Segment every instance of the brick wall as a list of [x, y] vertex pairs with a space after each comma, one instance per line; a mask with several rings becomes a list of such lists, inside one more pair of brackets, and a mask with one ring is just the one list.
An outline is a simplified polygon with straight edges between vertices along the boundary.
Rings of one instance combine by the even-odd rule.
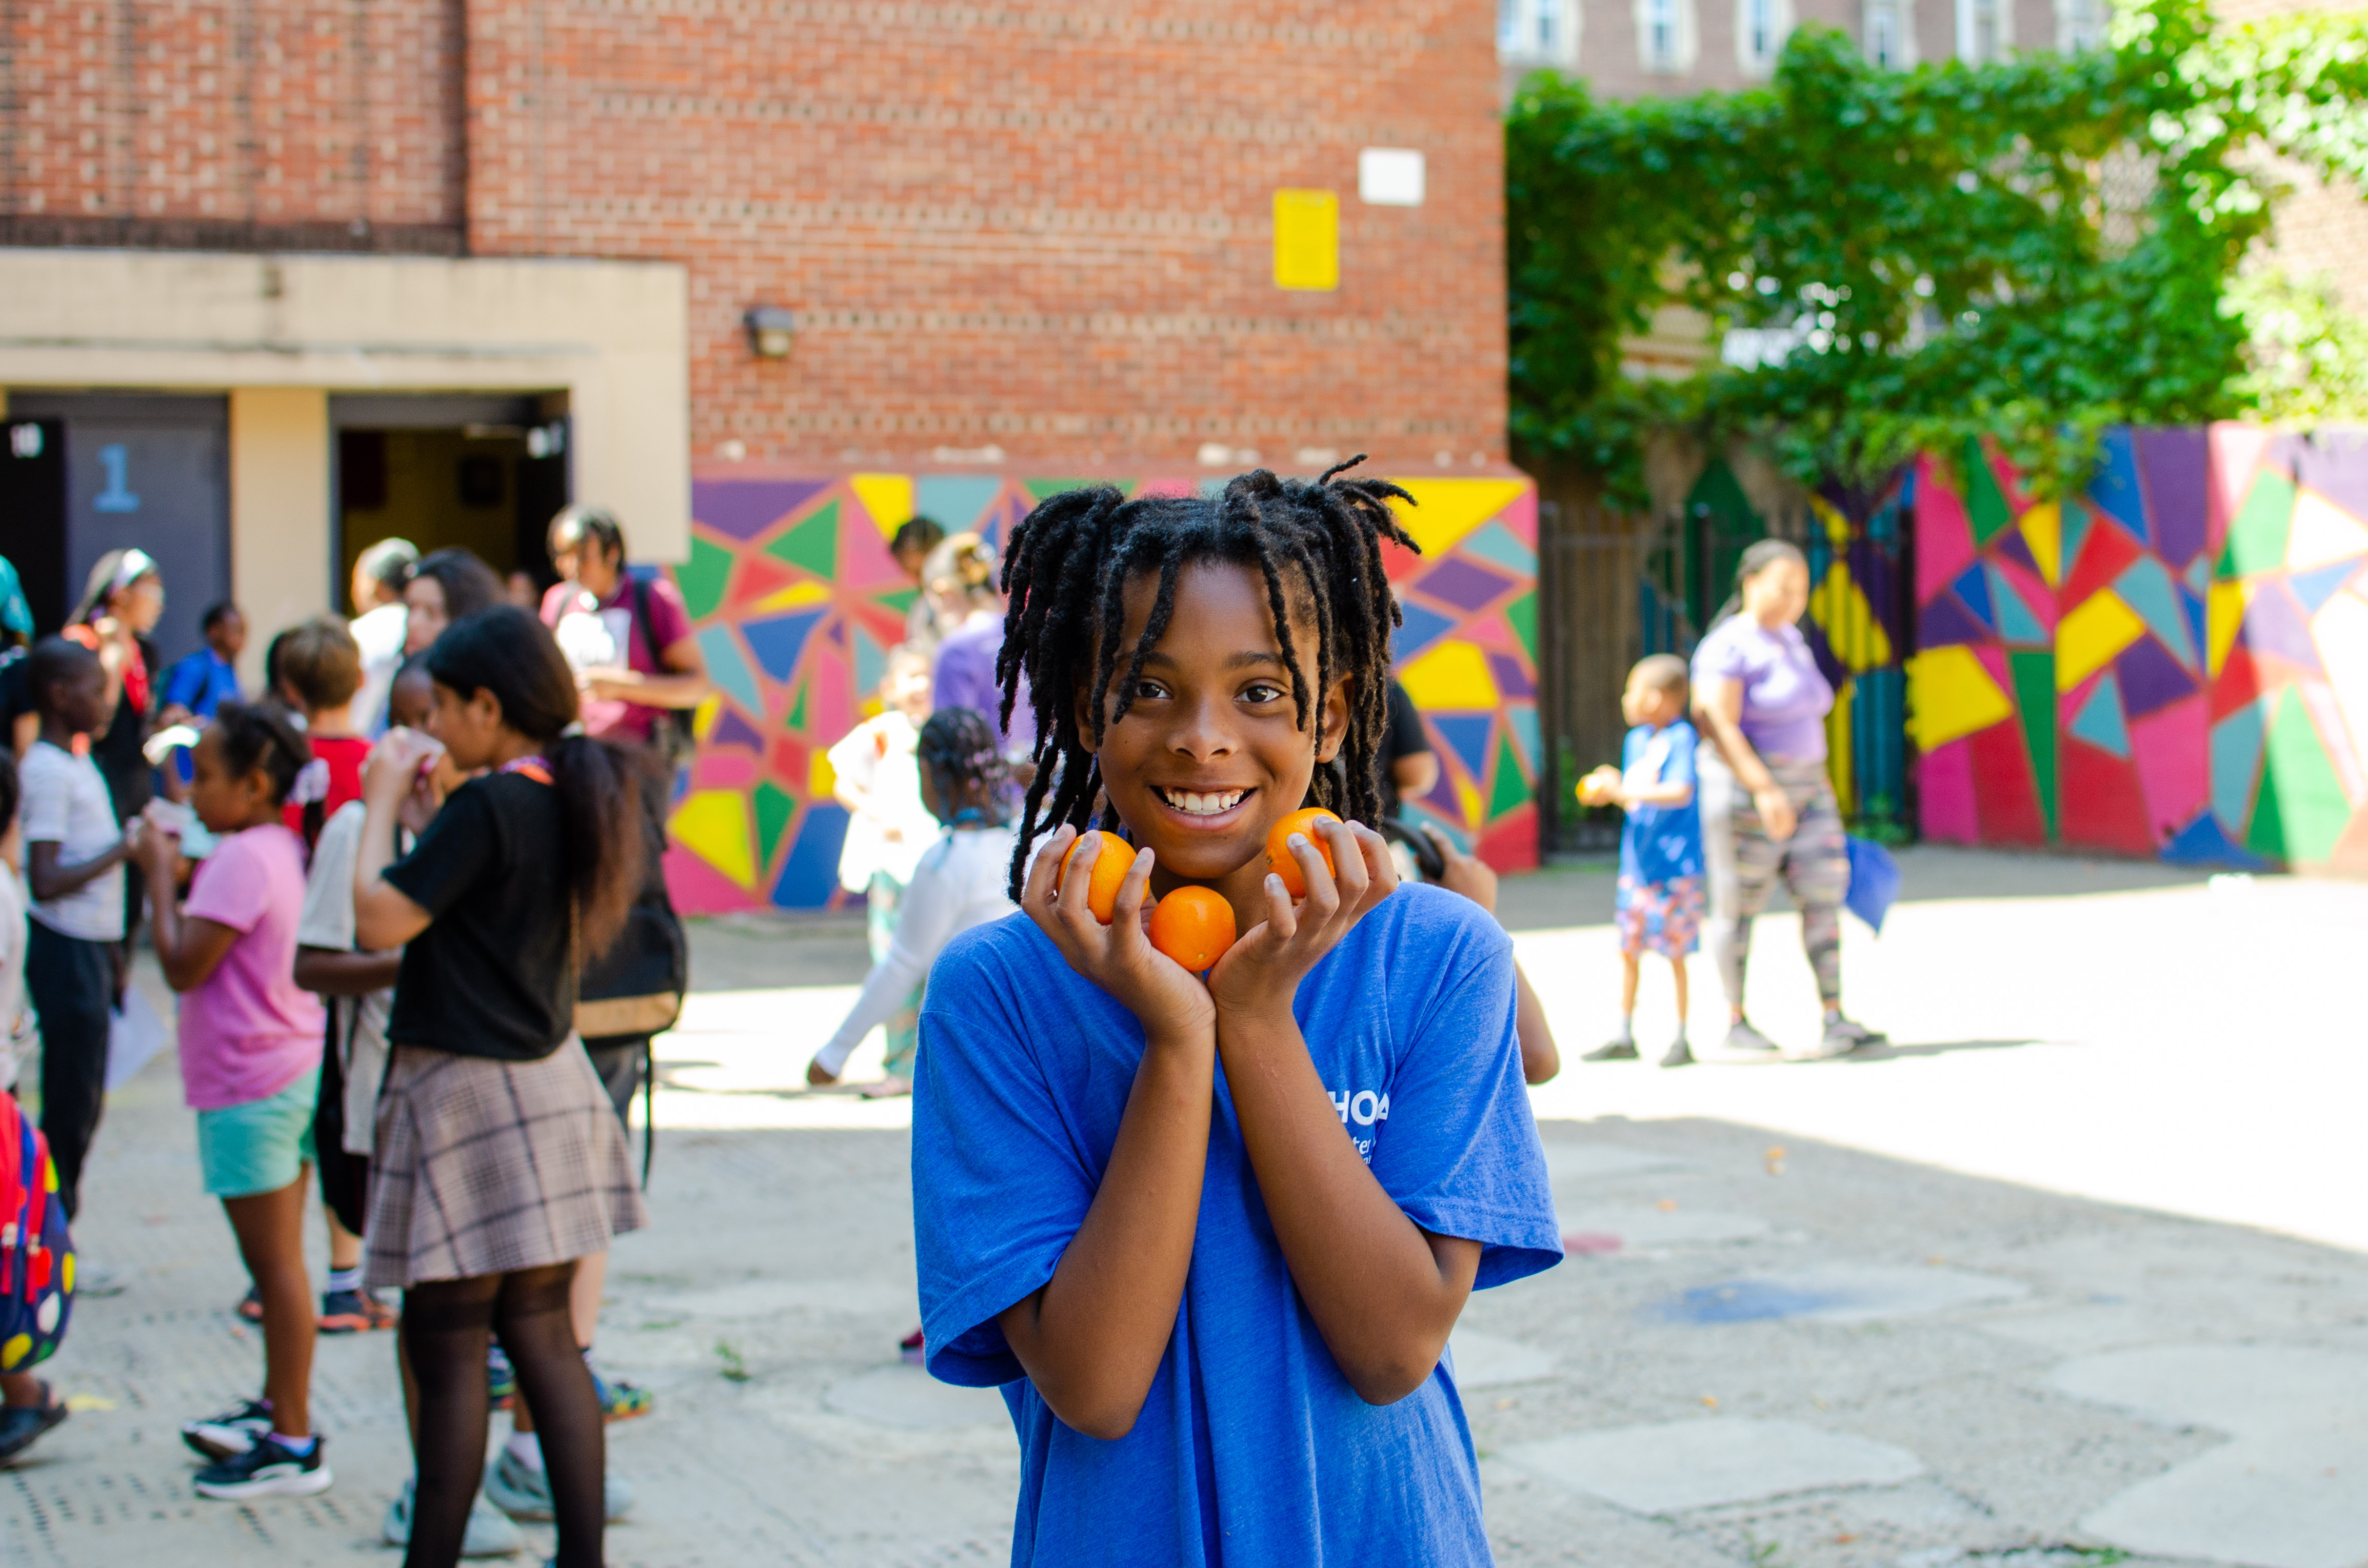
[[0, 243], [131, 244], [253, 248], [459, 250], [463, 155], [459, 108], [461, 0], [17, 0], [0, 8]]
[[[707, 0], [470, 0], [470, 248], [480, 254], [678, 258], [691, 267], [693, 450], [707, 459], [738, 442], [748, 458], [893, 465], [992, 445], [1038, 460], [1185, 461], [1213, 441], [1287, 462], [1302, 448], [1366, 449], [1395, 464], [1502, 459], [1505, 418], [1500, 143], [1490, 0], [1377, 0], [1353, 7], [1247, 0], [1043, 0], [991, 6]], [[1323, 187], [1341, 193], [1341, 282], [1337, 293], [1284, 292], [1271, 283], [1271, 193], [1280, 187]], [[1366, 144], [1417, 148], [1428, 155], [1429, 203], [1415, 209], [1362, 206], [1356, 196], [1357, 152]], [[753, 358], [739, 322], [758, 302], [794, 308], [802, 324], [787, 362]]]

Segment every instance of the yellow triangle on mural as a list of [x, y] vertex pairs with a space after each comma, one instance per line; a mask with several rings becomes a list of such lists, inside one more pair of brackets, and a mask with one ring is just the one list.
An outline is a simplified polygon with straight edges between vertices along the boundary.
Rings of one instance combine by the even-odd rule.
[[825, 751], [817, 748], [810, 756], [806, 792], [809, 800], [828, 801], [834, 796], [837, 780], [836, 771]]
[[2051, 587], [2060, 586], [2061, 548], [2061, 512], [2058, 503], [2047, 502], [2033, 506], [2024, 513], [2020, 525], [2025, 542], [2045, 583]]
[[2324, 496], [2305, 487], [2298, 491], [2291, 516], [2284, 564], [2288, 571], [2303, 570], [2332, 563], [2368, 553], [2368, 528]]
[[850, 477], [849, 484], [884, 539], [916, 514], [915, 482], [909, 474], [861, 473]]
[[2137, 640], [2147, 630], [2142, 618], [2112, 591], [2106, 588], [2096, 593], [2060, 619], [2055, 639], [2056, 686], [2059, 692], [2069, 691]]
[[1483, 820], [1481, 797], [1474, 786], [1459, 778], [1456, 781], [1456, 789], [1465, 824], [1476, 829]]
[[1399, 671], [1399, 679], [1417, 708], [1428, 710], [1495, 709], [1499, 698], [1482, 650], [1467, 641], [1446, 639]]
[[746, 614], [769, 614], [831, 601], [831, 590], [825, 584], [809, 580], [794, 584], [749, 606]]
[[1831, 562], [1826, 576], [1811, 593], [1810, 612], [1837, 658], [1855, 675], [1890, 665], [1893, 651], [1886, 632], [1874, 615], [1861, 589], [1853, 580], [1846, 561], [1837, 558]]
[[1440, 554], [1500, 513], [1529, 488], [1526, 481], [1491, 478], [1458, 479], [1398, 478], [1393, 481], [1416, 498], [1414, 507], [1394, 497], [1390, 503], [1401, 524], [1427, 557]]
[[2210, 676], [2218, 676], [2243, 621], [2248, 596], [2247, 586], [2241, 580], [2213, 583], [2208, 591], [2206, 604], [2207, 628], [2207, 667]]
[[1927, 752], [2009, 718], [2013, 713], [2012, 704], [1970, 647], [1952, 643], [1918, 653], [1907, 661], [1908, 726], [1918, 748]]
[[717, 790], [696, 792], [687, 798], [669, 822], [669, 832], [676, 840], [744, 889], [753, 886], [756, 876], [746, 801], [740, 791]]
[[693, 710], [692, 727], [694, 738], [702, 741], [706, 739], [716, 722], [721, 711], [723, 699], [719, 693], [712, 693]]
[[1846, 549], [1850, 541], [1850, 528], [1848, 520], [1839, 510], [1820, 496], [1810, 494], [1809, 503], [1812, 512], [1825, 528], [1828, 538], [1837, 549]]

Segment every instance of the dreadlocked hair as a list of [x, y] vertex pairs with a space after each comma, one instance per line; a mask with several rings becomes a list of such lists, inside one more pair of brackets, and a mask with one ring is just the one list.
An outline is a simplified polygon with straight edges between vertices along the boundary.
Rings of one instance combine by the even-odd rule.
[[[1026, 792], [1009, 886], [1018, 900], [1033, 841], [1064, 824], [1085, 830], [1102, 786], [1097, 754], [1107, 728], [1126, 717], [1144, 664], [1170, 625], [1178, 576], [1187, 564], [1218, 562], [1255, 567], [1262, 576], [1301, 730], [1317, 744], [1322, 695], [1343, 674], [1350, 677], [1349, 722], [1338, 769], [1315, 767], [1307, 801], [1371, 825], [1381, 818], [1378, 757], [1385, 731], [1390, 636], [1401, 619], [1383, 571], [1383, 540], [1419, 551], [1386, 505], [1392, 497], [1415, 504], [1409, 493], [1383, 480], [1337, 477], [1365, 459], [1361, 453], [1310, 482], [1282, 479], [1263, 469], [1239, 475], [1218, 495], [1127, 498], [1109, 485], [1064, 492], [1040, 504], [1011, 533], [1001, 580], [1009, 603], [996, 672], [1003, 694], [999, 717], [1007, 733], [1024, 682], [1035, 722], [1035, 775]], [[1138, 576], [1156, 574], [1156, 597], [1144, 631], [1120, 667], [1126, 586]], [[1294, 598], [1309, 609], [1317, 635], [1312, 682], [1290, 625]], [[1121, 687], [1115, 710], [1103, 717], [1113, 679]]]
[[925, 723], [917, 737], [916, 761], [933, 778], [947, 802], [957, 802], [974, 790], [982, 801], [981, 810], [996, 822], [1007, 812], [1008, 769], [1001, 753], [1000, 739], [987, 716], [967, 707], [939, 708]]

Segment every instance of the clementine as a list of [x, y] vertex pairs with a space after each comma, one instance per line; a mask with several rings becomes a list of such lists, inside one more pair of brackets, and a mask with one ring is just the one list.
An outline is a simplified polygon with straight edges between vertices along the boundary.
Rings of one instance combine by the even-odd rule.
[[1155, 905], [1147, 932], [1153, 947], [1196, 974], [1210, 969], [1236, 940], [1236, 922], [1232, 907], [1224, 899], [1208, 888], [1188, 885], [1177, 888]]
[[1306, 887], [1300, 865], [1288, 848], [1288, 838], [1294, 834], [1304, 834], [1321, 855], [1328, 871], [1338, 874], [1330, 846], [1312, 830], [1317, 820], [1340, 821], [1336, 814], [1324, 809], [1310, 807], [1289, 813], [1270, 830], [1266, 843], [1269, 869], [1281, 878], [1290, 896], [1296, 900], [1305, 896]]
[[[1091, 868], [1087, 903], [1100, 924], [1109, 925], [1113, 921], [1116, 896], [1134, 858], [1134, 850], [1112, 834], [1103, 832], [1098, 835], [1099, 851]], [[1083, 835], [1065, 851], [1061, 868], [1062, 880], [1065, 881], [1070, 861], [1084, 840]]]

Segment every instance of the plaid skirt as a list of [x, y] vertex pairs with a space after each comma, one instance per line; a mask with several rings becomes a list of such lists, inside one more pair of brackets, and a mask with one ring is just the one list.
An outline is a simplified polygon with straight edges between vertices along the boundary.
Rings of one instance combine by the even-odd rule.
[[560, 1263], [605, 1251], [614, 1235], [648, 1223], [613, 1107], [585, 1050], [572, 1038], [549, 1057], [531, 1062], [500, 1062], [404, 1044], [392, 1050], [378, 1105], [367, 1224], [366, 1284], [376, 1288], [475, 1277]]

